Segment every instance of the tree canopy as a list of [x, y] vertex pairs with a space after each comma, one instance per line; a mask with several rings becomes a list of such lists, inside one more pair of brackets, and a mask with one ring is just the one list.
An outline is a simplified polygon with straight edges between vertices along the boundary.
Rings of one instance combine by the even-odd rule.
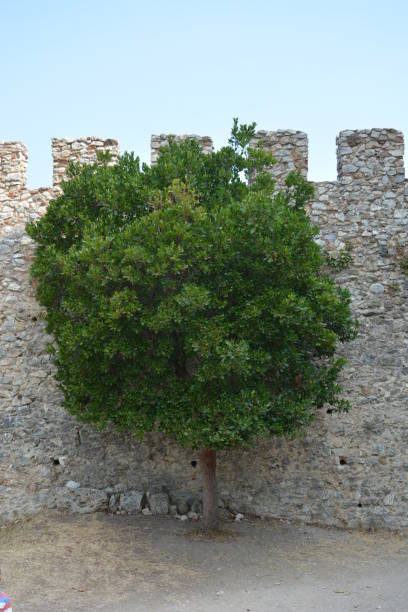
[[142, 165], [133, 155], [124, 154], [114, 166], [102, 155], [95, 164], [82, 167], [73, 164], [61, 195], [51, 202], [45, 216], [28, 226], [28, 233], [37, 243], [32, 273], [37, 282], [37, 296], [46, 309], [48, 330], [52, 335], [58, 382], [64, 394], [64, 406], [81, 420], [103, 427], [111, 421], [118, 429], [140, 435], [153, 430], [164, 432], [184, 447], [216, 450], [251, 444], [260, 436], [295, 434], [312, 421], [317, 409], [328, 403], [336, 410], [347, 410], [348, 403], [340, 397], [339, 374], [345, 361], [335, 355], [339, 342], [353, 339], [356, 326], [351, 316], [349, 291], [341, 288], [324, 271], [325, 255], [315, 241], [317, 232], [304, 209], [314, 190], [298, 173], [289, 174], [284, 191], [277, 191], [267, 168], [273, 161], [269, 153], [249, 147], [256, 125], [241, 126], [235, 121], [229, 145], [205, 155], [195, 140], [168, 143], [155, 166]]

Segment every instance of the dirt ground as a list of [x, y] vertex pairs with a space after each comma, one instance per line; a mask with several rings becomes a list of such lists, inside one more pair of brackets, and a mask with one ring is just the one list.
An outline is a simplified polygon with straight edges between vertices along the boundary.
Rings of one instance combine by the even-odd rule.
[[209, 538], [203, 537], [192, 522], [182, 523], [171, 517], [113, 516], [102, 514], [82, 516], [69, 516], [53, 512], [0, 530], [0, 555], [2, 571], [2, 587], [12, 598], [14, 612], [112, 611], [119, 612], [284, 612], [288, 611], [347, 612], [362, 611], [408, 612], [408, 540], [406, 536], [381, 532], [365, 533], [301, 526], [278, 521], [247, 521], [225, 524], [222, 534]]

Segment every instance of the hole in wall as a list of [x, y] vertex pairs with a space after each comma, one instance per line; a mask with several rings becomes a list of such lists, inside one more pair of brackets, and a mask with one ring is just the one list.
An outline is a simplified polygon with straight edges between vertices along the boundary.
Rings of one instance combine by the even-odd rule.
[[54, 466], [55, 465], [60, 465], [60, 460], [57, 458], [52, 458], [51, 460]]
[[340, 457], [339, 460], [339, 464], [342, 465], [342, 466], [347, 465], [347, 461], [345, 457]]
[[361, 502], [359, 502], [358, 505], [359, 508], [363, 507], [362, 506]]
[[333, 413], [333, 409], [329, 408], [330, 409], [327, 409], [326, 413], [328, 414], [332, 414]]
[[195, 460], [191, 461], [191, 466], [194, 468], [198, 467], [197, 466], [197, 462], [198, 461]]
[[37, 321], [37, 317], [36, 316], [32, 316], [34, 317], [31, 317], [31, 321], [36, 322]]

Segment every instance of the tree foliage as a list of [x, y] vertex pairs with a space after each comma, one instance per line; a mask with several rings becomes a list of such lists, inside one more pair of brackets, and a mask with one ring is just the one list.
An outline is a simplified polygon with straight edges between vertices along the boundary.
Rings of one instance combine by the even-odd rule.
[[64, 395], [66, 408], [81, 420], [103, 427], [110, 421], [119, 429], [140, 435], [153, 430], [163, 431], [185, 447], [219, 449], [252, 444], [258, 436], [295, 434], [312, 421], [317, 409], [328, 403], [340, 411], [349, 406], [340, 396], [338, 377], [345, 361], [335, 355], [339, 342], [352, 339], [355, 333], [348, 291], [337, 286], [323, 270], [325, 255], [314, 240], [317, 232], [303, 208], [312, 195], [312, 187], [296, 173], [289, 174], [284, 191], [275, 191], [273, 180], [265, 168], [274, 162], [267, 152], [249, 147], [256, 125], [240, 126], [235, 120], [228, 146], [205, 155], [195, 141], [171, 142], [162, 151], [156, 166], [141, 165], [133, 155], [124, 154], [113, 167], [103, 155], [93, 166], [72, 166], [61, 195], [51, 202], [45, 216], [28, 226], [28, 233], [37, 243], [32, 275], [37, 281], [37, 297], [46, 309], [48, 330], [54, 337], [53, 349], [57, 370], [56, 377]]

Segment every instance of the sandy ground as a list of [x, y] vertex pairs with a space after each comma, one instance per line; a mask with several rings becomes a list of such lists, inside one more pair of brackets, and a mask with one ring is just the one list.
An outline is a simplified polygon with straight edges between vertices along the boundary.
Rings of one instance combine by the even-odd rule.
[[0, 555], [3, 578], [1, 587], [12, 597], [14, 612], [112, 611], [119, 612], [284, 612], [288, 611], [347, 612], [362, 611], [408, 612], [408, 540], [406, 536], [381, 532], [365, 533], [302, 526], [276, 521], [247, 521], [225, 524], [222, 534], [209, 538], [201, 536], [196, 524], [179, 522], [171, 517], [113, 516], [102, 514], [87, 516], [67, 516], [56, 512], [0, 530]]

